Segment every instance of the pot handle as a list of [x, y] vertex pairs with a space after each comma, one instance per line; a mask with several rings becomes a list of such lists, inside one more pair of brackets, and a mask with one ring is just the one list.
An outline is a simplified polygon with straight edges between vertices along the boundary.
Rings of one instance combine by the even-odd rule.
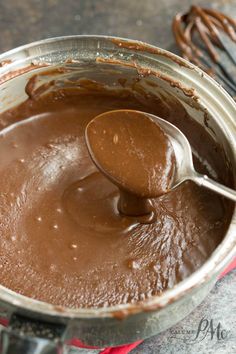
[[11, 319], [10, 323], [8, 327], [3, 329], [0, 333], [1, 337], [0, 348], [0, 354], [63, 354], [63, 343], [61, 338], [65, 330], [65, 326], [60, 324], [55, 324], [34, 320], [17, 315], [14, 315]]

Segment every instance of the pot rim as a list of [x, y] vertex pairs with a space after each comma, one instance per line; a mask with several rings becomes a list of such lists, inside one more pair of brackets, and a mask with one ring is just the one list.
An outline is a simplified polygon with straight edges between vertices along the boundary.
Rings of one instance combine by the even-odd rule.
[[[231, 222], [223, 240], [203, 265], [196, 271], [176, 285], [172, 288], [164, 291], [162, 295], [154, 296], [135, 304], [125, 304], [104, 308], [74, 309], [65, 307], [57, 306], [30, 298], [17, 293], [1, 285], [0, 286], [0, 302], [11, 304], [19, 308], [25, 310], [55, 317], [72, 318], [88, 318], [115, 317], [124, 316], [141, 312], [161, 309], [168, 304], [180, 299], [183, 295], [190, 292], [218, 274], [230, 261], [236, 253], [236, 207], [234, 210]], [[139, 46], [144, 46], [141, 53], [152, 53], [158, 56], [162, 56], [168, 60], [175, 62], [175, 65], [179, 65], [179, 71], [191, 70], [193, 72], [197, 73], [202, 84], [201, 89], [205, 86], [213, 90], [221, 101], [225, 100], [229, 108], [226, 113], [230, 122], [231, 126], [227, 128], [227, 124], [222, 118], [221, 127], [228, 136], [230, 147], [234, 155], [234, 162], [236, 162], [236, 143], [234, 129], [236, 133], [236, 122], [232, 117], [234, 111], [236, 117], [236, 104], [230, 96], [219, 84], [203, 71], [194, 65], [179, 56], [161, 48], [135, 40], [111, 36], [95, 35], [72, 35], [68, 36], [55, 37], [37, 41], [12, 49], [0, 55], [0, 63], [6, 61], [16, 54], [23, 51], [47, 44], [52, 44], [61, 41], [91, 39], [95, 40], [116, 41], [129, 44], [130, 48], [126, 46], [126, 51], [140, 51]], [[17, 59], [0, 67], [0, 77], [6, 73], [8, 68], [11, 71], [12, 64], [18, 63]], [[192, 79], [192, 83], [197, 84]]]

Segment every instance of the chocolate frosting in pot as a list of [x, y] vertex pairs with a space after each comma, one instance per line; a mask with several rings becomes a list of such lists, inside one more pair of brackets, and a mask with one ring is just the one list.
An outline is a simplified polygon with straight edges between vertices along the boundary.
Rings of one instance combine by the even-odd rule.
[[[72, 307], [99, 307], [141, 301], [150, 296], [159, 294], [164, 290], [172, 287], [202, 265], [223, 238], [230, 217], [224, 202], [220, 197], [189, 182], [172, 192], [151, 201], [156, 214], [156, 221], [149, 224], [140, 223], [139, 217], [121, 215], [118, 210], [119, 189], [99, 172], [90, 157], [85, 142], [85, 128], [94, 117], [106, 111], [121, 109], [131, 109], [153, 113], [186, 128], [185, 133], [191, 132], [194, 149], [198, 152], [200, 159], [195, 155], [195, 166], [200, 171], [205, 171], [207, 166], [220, 175], [223, 170], [223, 162], [212, 140], [197, 123], [193, 122], [182, 107], [171, 97], [162, 104], [160, 99], [154, 99], [147, 95], [141, 101], [135, 93], [111, 93], [101, 89], [93, 93], [88, 90], [82, 93], [78, 90], [62, 89], [30, 99], [20, 105], [0, 115], [0, 124], [8, 124], [0, 133], [0, 184], [1, 192], [0, 215], [0, 283], [5, 286], [21, 294], [57, 305]], [[208, 163], [200, 161], [204, 153], [209, 157]]]

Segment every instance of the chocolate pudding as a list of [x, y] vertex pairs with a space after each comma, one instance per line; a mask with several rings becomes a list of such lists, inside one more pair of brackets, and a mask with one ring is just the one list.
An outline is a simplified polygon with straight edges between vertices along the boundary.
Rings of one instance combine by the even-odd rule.
[[[220, 149], [202, 127], [192, 120], [173, 96], [163, 101], [147, 95], [141, 96], [134, 92], [123, 89], [111, 92], [104, 88], [93, 90], [92, 84], [83, 90], [56, 88], [49, 93], [33, 95], [23, 103], [0, 115], [0, 186], [1, 190], [0, 217], [0, 283], [16, 292], [35, 299], [58, 305], [77, 308], [102, 307], [137, 302], [161, 293], [184, 279], [201, 266], [222, 240], [230, 220], [226, 202], [218, 196], [190, 182], [185, 183], [175, 190], [151, 200], [157, 218], [149, 223], [143, 223], [139, 215], [125, 215], [119, 211], [119, 188], [97, 169], [88, 152], [85, 140], [85, 130], [89, 122], [101, 113], [113, 110], [130, 109], [152, 113], [169, 120], [192, 135], [191, 141], [194, 148], [194, 162], [197, 170], [221, 179], [225, 169]], [[129, 189], [135, 186], [135, 181], [141, 177], [146, 184], [146, 179], [135, 166], [131, 171]], [[141, 140], [143, 148], [149, 144], [147, 136], [147, 145]], [[203, 156], [209, 156], [207, 162]], [[150, 197], [153, 193], [143, 195]]]

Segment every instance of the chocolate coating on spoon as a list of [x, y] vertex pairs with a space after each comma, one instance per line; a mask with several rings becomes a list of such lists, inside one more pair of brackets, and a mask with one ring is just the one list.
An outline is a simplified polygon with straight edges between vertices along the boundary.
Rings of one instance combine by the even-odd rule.
[[174, 171], [174, 163], [175, 159], [174, 152], [172, 145], [162, 128], [145, 113], [133, 110], [117, 110], [104, 113], [94, 118], [88, 125], [86, 129], [86, 138], [87, 146], [93, 161], [103, 174], [119, 187], [120, 191], [119, 209], [121, 213], [133, 216], [149, 214], [152, 212], [152, 202], [147, 198], [155, 198], [168, 192], [171, 187], [171, 183]]

